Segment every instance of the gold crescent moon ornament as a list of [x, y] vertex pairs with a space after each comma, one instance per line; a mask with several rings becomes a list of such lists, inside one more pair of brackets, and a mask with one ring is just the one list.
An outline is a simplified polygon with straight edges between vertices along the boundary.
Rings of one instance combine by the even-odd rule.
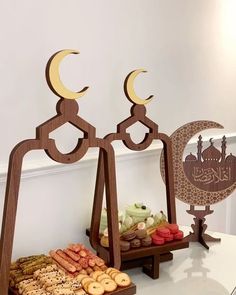
[[140, 73], [144, 73], [148, 72], [143, 69], [137, 69], [128, 74], [128, 75], [125, 80], [124, 85], [124, 90], [127, 98], [133, 103], [140, 105], [144, 105], [148, 103], [152, 100], [153, 96], [154, 95], [150, 95], [147, 99], [143, 99], [137, 96], [134, 90], [134, 81], [137, 75], [139, 75]]
[[54, 93], [60, 97], [67, 99], [76, 99], [82, 97], [86, 92], [89, 87], [84, 87], [81, 91], [75, 92], [68, 89], [64, 86], [60, 78], [59, 69], [60, 63], [64, 57], [65, 57], [70, 54], [79, 54], [79, 52], [74, 50], [67, 49], [58, 52], [53, 55], [49, 60], [46, 67], [46, 76], [47, 82], [50, 88]]

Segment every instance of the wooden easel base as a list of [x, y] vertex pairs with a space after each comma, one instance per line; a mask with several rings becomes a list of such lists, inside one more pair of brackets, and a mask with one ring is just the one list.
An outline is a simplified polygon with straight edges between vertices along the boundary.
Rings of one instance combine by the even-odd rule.
[[208, 227], [204, 224], [205, 220], [200, 219], [199, 221], [198, 219], [198, 229], [197, 231], [195, 226], [194, 228], [195, 232], [190, 232], [188, 236], [185, 237], [186, 240], [190, 242], [198, 242], [204, 247], [208, 250], [209, 250], [209, 247], [206, 242], [219, 242], [222, 240], [219, 238], [215, 238], [205, 233], [206, 227]]
[[[129, 287], [125, 287], [123, 288], [119, 287], [118, 289], [113, 292], [106, 292], [103, 294], [108, 295], [132, 295], [136, 294], [136, 286], [133, 284], [132, 283]], [[13, 289], [9, 289], [9, 293], [7, 294], [12, 295], [20, 295], [17, 291]]]
[[190, 232], [188, 236], [185, 237], [185, 241], [186, 240], [190, 242], [198, 242], [209, 251], [209, 247], [206, 242], [219, 242], [222, 240], [219, 238], [215, 238], [205, 233], [207, 226], [205, 223], [206, 219], [204, 218], [206, 214], [210, 214], [214, 211], [209, 209], [207, 206], [205, 210], [187, 210], [187, 212], [195, 216], [194, 221], [196, 223], [191, 225], [193, 232]]
[[186, 240], [188, 240], [190, 242], [199, 242], [202, 246], [208, 250], [209, 250], [209, 247], [206, 242], [208, 241], [209, 242], [219, 242], [222, 240], [219, 238], [215, 238], [207, 234], [205, 234], [202, 236], [200, 236], [196, 239], [194, 234], [190, 232], [190, 233], [187, 237], [186, 235]]

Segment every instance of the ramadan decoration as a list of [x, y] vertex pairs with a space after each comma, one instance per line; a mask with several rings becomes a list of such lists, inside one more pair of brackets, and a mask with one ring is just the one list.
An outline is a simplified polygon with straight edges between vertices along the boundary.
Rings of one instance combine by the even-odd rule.
[[[200, 242], [205, 248], [210, 249], [206, 242], [216, 242], [221, 240], [204, 233], [207, 228], [205, 216], [214, 213], [210, 206], [227, 198], [236, 188], [236, 157], [231, 153], [227, 156], [227, 140], [224, 135], [222, 138], [220, 151], [214, 145], [213, 137], [209, 141], [209, 146], [203, 150], [203, 143], [201, 134], [198, 138], [196, 150], [196, 154], [190, 153], [183, 161], [184, 150], [191, 138], [198, 133], [204, 130], [212, 128], [224, 128], [220, 124], [210, 121], [195, 121], [178, 128], [171, 136], [175, 186], [175, 196], [180, 200], [190, 205], [190, 209], [186, 211], [194, 217], [194, 222], [191, 226], [193, 230], [186, 239], [193, 242]], [[161, 172], [164, 180], [165, 179], [164, 162], [162, 153], [161, 158]], [[197, 206], [203, 206], [204, 208], [200, 210], [195, 208]]]
[[[168, 222], [154, 226], [146, 231], [145, 222], [141, 222], [133, 226], [126, 232], [122, 232], [120, 244], [121, 269], [127, 269], [137, 267], [142, 267], [144, 273], [154, 279], [159, 277], [159, 263], [173, 259], [173, 255], [172, 251], [189, 247], [189, 243], [183, 239], [183, 234], [178, 228], [176, 221], [176, 214], [174, 190], [173, 163], [171, 142], [171, 138], [166, 134], [159, 132], [159, 126], [146, 115], [147, 111], [145, 105], [151, 102], [153, 96], [151, 95], [145, 99], [139, 97], [134, 90], [134, 80], [138, 74], [147, 72], [142, 69], [137, 69], [129, 73], [124, 82], [124, 91], [127, 98], [132, 104], [130, 113], [132, 114], [123, 121], [117, 125], [117, 131], [109, 134], [103, 138], [111, 144], [116, 141], [122, 142], [126, 148], [135, 151], [142, 151], [148, 148], [154, 141], [158, 140], [162, 142], [164, 149], [164, 155], [166, 182], [166, 193], [165, 197], [167, 206], [166, 210]], [[101, 221], [103, 202], [103, 195], [105, 187], [105, 177], [108, 172], [104, 164], [105, 154], [100, 149], [97, 172], [96, 184], [91, 225], [86, 234], [90, 236], [90, 242], [92, 246], [97, 252], [98, 256], [102, 257], [109, 264], [110, 256], [110, 246], [107, 239], [111, 235], [105, 231], [100, 244], [100, 234], [99, 230]], [[132, 126], [139, 122], [148, 129], [143, 140], [136, 144], [132, 139], [128, 130]], [[129, 211], [137, 213], [141, 217], [145, 216], [149, 217], [149, 209], [143, 204], [134, 204], [129, 207]], [[149, 223], [152, 219], [152, 225], [154, 222], [153, 218], [149, 218]], [[132, 220], [130, 216], [130, 212], [128, 212], [128, 218]], [[147, 200], [147, 195], [142, 197]]]

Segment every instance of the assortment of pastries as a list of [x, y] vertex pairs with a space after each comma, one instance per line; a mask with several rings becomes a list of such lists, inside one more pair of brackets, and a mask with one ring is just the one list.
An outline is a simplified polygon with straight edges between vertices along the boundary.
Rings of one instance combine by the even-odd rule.
[[[127, 207], [125, 213], [125, 217], [121, 221], [119, 217], [120, 231], [120, 247], [121, 251], [128, 251], [133, 248], [147, 247], [152, 245], [162, 245], [168, 242], [175, 240], [179, 240], [183, 239], [183, 232], [179, 230], [178, 225], [174, 224], [169, 224], [165, 215], [162, 211], [154, 215], [152, 214], [150, 209], [142, 203], [137, 203]], [[100, 241], [101, 246], [108, 248], [109, 244], [108, 229], [106, 228], [101, 236]]]
[[131, 285], [131, 280], [128, 275], [114, 268], [108, 268], [103, 260], [94, 254], [82, 244], [71, 244], [65, 249], [52, 250], [49, 252], [50, 256], [40, 255], [20, 258], [15, 262], [11, 264], [10, 279], [10, 287], [19, 293], [17, 294], [28, 295], [102, 295], [107, 292], [113, 292], [118, 288], [127, 287]]
[[[67, 248], [52, 250], [49, 253], [49, 257], [43, 254], [20, 258], [11, 264], [10, 273], [10, 287], [21, 295], [102, 295], [107, 292], [113, 293], [117, 288], [127, 287], [131, 285], [131, 279], [127, 274], [113, 268], [107, 267], [104, 260], [100, 258], [82, 244], [69, 244]], [[134, 248], [147, 247], [153, 245], [162, 245], [171, 241], [183, 239], [183, 233], [176, 224], [169, 224], [165, 215], [161, 210], [157, 215], [152, 215], [150, 209], [142, 203], [137, 203], [127, 207], [125, 214], [119, 213], [120, 235], [120, 245], [121, 251], [128, 251]], [[100, 242], [103, 247], [109, 247], [109, 243], [106, 214], [106, 210], [103, 210], [102, 221], [100, 227], [103, 231]]]

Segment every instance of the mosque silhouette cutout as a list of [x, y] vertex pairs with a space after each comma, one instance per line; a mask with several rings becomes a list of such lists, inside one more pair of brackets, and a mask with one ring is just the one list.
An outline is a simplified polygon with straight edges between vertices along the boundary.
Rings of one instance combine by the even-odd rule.
[[197, 154], [196, 156], [191, 153], [187, 155], [183, 163], [183, 167], [187, 178], [192, 184], [200, 189], [211, 192], [218, 191], [229, 188], [236, 180], [236, 157], [230, 153], [227, 157], [226, 152], [226, 138], [227, 137], [223, 136], [221, 144], [221, 151], [217, 149], [214, 145], [212, 138], [210, 140], [210, 146], [203, 150], [203, 144], [202, 137], [201, 134], [198, 138], [197, 147]]

